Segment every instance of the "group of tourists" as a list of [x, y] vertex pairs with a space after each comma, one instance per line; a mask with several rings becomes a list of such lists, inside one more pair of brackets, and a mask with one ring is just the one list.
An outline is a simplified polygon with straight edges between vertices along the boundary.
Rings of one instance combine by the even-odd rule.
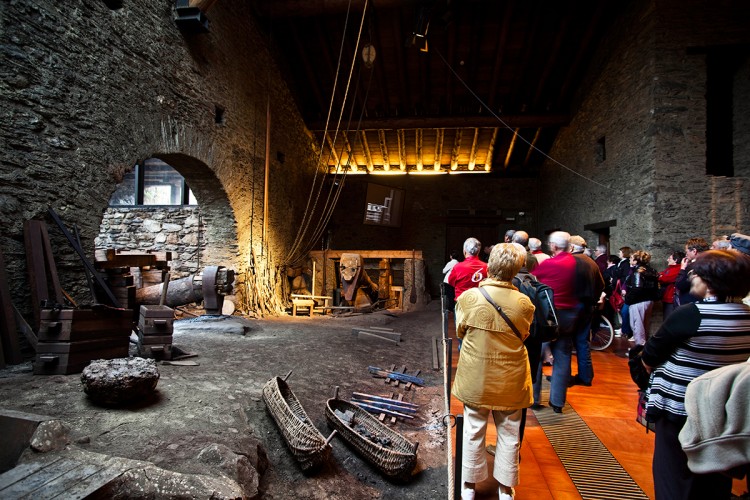
[[[592, 255], [584, 238], [558, 230], [547, 237], [548, 255], [542, 251], [542, 242], [523, 231], [508, 231], [504, 242], [492, 246], [486, 263], [481, 259], [482, 242], [470, 237], [463, 244], [463, 260], [452, 262], [444, 280], [455, 293], [455, 326], [461, 349], [451, 394], [464, 404], [462, 499], [474, 499], [475, 485], [488, 477], [487, 450], [495, 453], [493, 476], [499, 482], [498, 495], [501, 500], [513, 499], [518, 479], [519, 456], [527, 408], [541, 409], [542, 351], [548, 345], [552, 353], [549, 405], [555, 413], [562, 413], [570, 385], [592, 386], [594, 373], [589, 343], [592, 317], [597, 314], [622, 317], [620, 333], [642, 348], [642, 364], [650, 374], [646, 406], [647, 418], [657, 426], [653, 468], [656, 499], [689, 498], [729, 498], [732, 484], [727, 472], [744, 473], [750, 462], [750, 418], [747, 411], [750, 395], [745, 382], [744, 408], [727, 387], [741, 386], [735, 378], [750, 379], [750, 304], [741, 301], [750, 293], [750, 237], [737, 233], [709, 244], [701, 238], [689, 238], [684, 249], [671, 251], [664, 271], [654, 270], [649, 251], [621, 247], [617, 256], [607, 254], [607, 245], [598, 245]], [[745, 410], [738, 415], [724, 416], [725, 426], [708, 426], [716, 436], [706, 436], [706, 430], [691, 424], [685, 394], [692, 380], [717, 373], [723, 367], [733, 367], [731, 373], [712, 378], [710, 383], [696, 384], [697, 399], [721, 380], [730, 403]], [[530, 280], [536, 280], [553, 291], [558, 336], [546, 344], [536, 334], [539, 321], [534, 312], [542, 305], [527, 285]], [[654, 303], [664, 303], [664, 321], [654, 336], [648, 336]], [[485, 439], [490, 413], [494, 418], [498, 439], [495, 447], [486, 447]], [[572, 375], [572, 351], [576, 352], [577, 375]], [[718, 453], [726, 461], [709, 460]], [[690, 443], [683, 449], [682, 438]], [[693, 424], [701, 419], [693, 415]]]

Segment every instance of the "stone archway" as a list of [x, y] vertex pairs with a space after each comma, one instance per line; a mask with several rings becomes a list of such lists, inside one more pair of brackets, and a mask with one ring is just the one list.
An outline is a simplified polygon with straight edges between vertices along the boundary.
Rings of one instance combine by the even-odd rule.
[[162, 160], [183, 176], [199, 205], [110, 207], [105, 210], [96, 245], [98, 249], [105, 248], [140, 250], [171, 251], [173, 259], [170, 271], [173, 279], [201, 273], [206, 266], [220, 265], [230, 269], [239, 270], [237, 259], [238, 251], [236, 220], [227, 195], [215, 174], [204, 162], [188, 155], [178, 153], [166, 154], [155, 154], [151, 157]]

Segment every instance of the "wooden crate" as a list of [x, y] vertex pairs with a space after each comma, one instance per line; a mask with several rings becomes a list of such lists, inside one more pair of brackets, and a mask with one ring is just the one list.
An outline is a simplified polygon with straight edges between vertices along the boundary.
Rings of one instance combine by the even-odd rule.
[[99, 306], [92, 309], [66, 309], [60, 310], [42, 309], [40, 313], [40, 327], [38, 338], [39, 342], [58, 342], [62, 341], [73, 342], [102, 338], [121, 337], [128, 337], [132, 331], [132, 310], [126, 309], [117, 309], [105, 306]]
[[127, 309], [118, 309], [105, 306], [98, 306], [91, 309], [65, 309], [61, 310], [43, 309], [40, 313], [41, 324], [38, 336], [37, 352], [34, 368], [34, 374], [67, 374], [79, 372], [93, 359], [109, 359], [128, 356], [129, 340], [133, 327], [132, 315], [134, 311]]
[[148, 358], [171, 359], [172, 338], [174, 315], [174, 311], [171, 307], [158, 305], [141, 305], [137, 331], [139, 340], [139, 351], [140, 355]]
[[138, 324], [139, 329], [145, 336], [154, 335], [161, 336], [168, 335], [171, 337], [173, 330], [174, 310], [168, 306], [150, 305], [141, 305], [140, 310], [140, 314]]
[[129, 336], [118, 338], [108, 338], [75, 342], [39, 342], [34, 366], [34, 374], [68, 374], [80, 372], [94, 359], [110, 359], [128, 357]]

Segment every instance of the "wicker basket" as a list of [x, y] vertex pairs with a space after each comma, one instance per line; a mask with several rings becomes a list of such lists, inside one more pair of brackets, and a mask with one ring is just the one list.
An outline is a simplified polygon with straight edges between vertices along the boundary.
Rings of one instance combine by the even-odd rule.
[[[366, 411], [354, 404], [340, 399], [332, 398], [327, 401], [326, 410], [326, 417], [329, 425], [339, 433], [357, 452], [387, 476], [397, 479], [406, 480], [410, 478], [411, 472], [416, 464], [416, 455], [418, 444], [413, 444], [400, 434], [386, 426]], [[336, 410], [342, 413], [352, 412], [353, 416], [351, 423], [347, 423], [336, 414]], [[373, 441], [373, 436], [389, 443], [385, 445]]]
[[331, 447], [323, 436], [312, 423], [302, 406], [285, 381], [279, 377], [274, 377], [267, 382], [262, 391], [262, 398], [269, 412], [281, 431], [283, 437], [295, 458], [299, 463], [304, 472], [315, 468], [329, 459], [331, 452]]

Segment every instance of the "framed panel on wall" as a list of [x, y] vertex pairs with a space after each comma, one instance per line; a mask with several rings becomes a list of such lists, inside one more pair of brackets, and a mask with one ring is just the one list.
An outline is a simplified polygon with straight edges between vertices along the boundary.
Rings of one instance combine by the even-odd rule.
[[391, 227], [400, 227], [401, 224], [404, 200], [404, 190], [397, 188], [372, 183], [368, 183], [365, 203], [364, 224]]

